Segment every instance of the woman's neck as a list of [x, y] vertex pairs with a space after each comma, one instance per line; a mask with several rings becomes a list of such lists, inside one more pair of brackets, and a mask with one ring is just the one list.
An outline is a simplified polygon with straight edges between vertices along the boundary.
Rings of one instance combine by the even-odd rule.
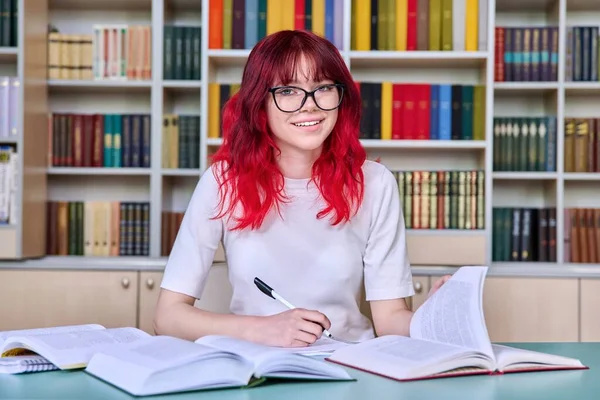
[[312, 166], [320, 154], [320, 149], [312, 151], [282, 152], [277, 156], [277, 163], [284, 177], [294, 179], [302, 179], [311, 178], [312, 174]]

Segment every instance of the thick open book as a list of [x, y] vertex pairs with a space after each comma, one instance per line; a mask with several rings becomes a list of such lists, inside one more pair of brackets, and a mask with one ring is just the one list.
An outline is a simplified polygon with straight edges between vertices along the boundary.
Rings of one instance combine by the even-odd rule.
[[494, 344], [490, 342], [483, 311], [483, 290], [487, 267], [473, 267], [461, 267], [448, 281], [415, 312], [410, 325], [410, 337], [389, 335], [380, 337], [336, 350], [327, 360], [340, 364], [398, 380], [411, 380], [475, 374], [496, 374], [516, 372], [568, 369], [587, 369], [579, 360]]
[[119, 349], [115, 348], [100, 352], [94, 355], [86, 368], [86, 372], [131, 394], [139, 396], [228, 387], [254, 386], [270, 378], [310, 380], [353, 380], [344, 369], [319, 359], [313, 358], [276, 348], [256, 344], [223, 336], [207, 336], [192, 342], [168, 336], [158, 336], [141, 340]]
[[77, 325], [0, 332], [0, 371], [11, 373], [29, 372], [56, 369], [78, 369], [85, 368], [93, 355], [98, 352], [109, 348], [121, 346], [151, 336], [145, 332], [131, 327], [109, 329], [97, 324]]

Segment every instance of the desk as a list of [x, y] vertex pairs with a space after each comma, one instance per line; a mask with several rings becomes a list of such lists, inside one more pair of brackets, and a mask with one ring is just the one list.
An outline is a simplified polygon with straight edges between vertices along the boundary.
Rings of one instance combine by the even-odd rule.
[[[600, 343], [512, 343], [511, 346], [519, 347], [577, 358], [590, 368], [589, 370], [541, 372], [490, 376], [474, 376], [407, 382], [398, 382], [348, 368], [349, 373], [358, 380], [353, 382], [277, 383], [246, 389], [227, 389], [147, 397], [154, 400], [183, 400], [187, 399], [218, 400], [320, 399], [335, 400], [370, 399], [468, 399], [487, 400], [508, 399], [581, 400], [598, 398], [600, 391]], [[19, 375], [0, 375], [0, 399], [51, 399], [122, 400], [136, 398], [81, 371], [54, 371]]]

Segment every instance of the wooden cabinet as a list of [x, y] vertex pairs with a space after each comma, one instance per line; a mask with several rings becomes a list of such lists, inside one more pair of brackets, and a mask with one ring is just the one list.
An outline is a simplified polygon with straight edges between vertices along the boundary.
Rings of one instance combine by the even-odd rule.
[[415, 293], [415, 295], [411, 298], [410, 302], [411, 310], [415, 311], [424, 303], [427, 298], [429, 291], [430, 291], [432, 278], [428, 276], [413, 276], [413, 282]]
[[[201, 298], [195, 302], [195, 306], [212, 312], [221, 313], [229, 313], [230, 300], [232, 296], [232, 289], [228, 278], [227, 269], [224, 264], [217, 264], [210, 269], [204, 291]], [[139, 328], [154, 335], [153, 324], [154, 313], [160, 289], [163, 273], [151, 271], [140, 271], [140, 280], [139, 313], [138, 324]]]
[[108, 327], [129, 326], [137, 326], [138, 273], [134, 271], [52, 270], [7, 270], [0, 270], [0, 330], [22, 329], [63, 325], [95, 323]]
[[[107, 327], [136, 326], [149, 333], [153, 334], [153, 317], [163, 275], [161, 271], [40, 270], [0, 270], [0, 330], [19, 329], [74, 324], [97, 323]], [[484, 289], [484, 313], [491, 341], [579, 341], [600, 341], [600, 280], [588, 279], [507, 277], [487, 277]], [[232, 291], [228, 278], [228, 270], [223, 262], [211, 268], [202, 298], [196, 301], [196, 306], [213, 312], [228, 313]], [[431, 285], [438, 277], [423, 275], [413, 276], [416, 295], [410, 300], [412, 309], [416, 310], [426, 299]], [[369, 304], [363, 301], [362, 311], [370, 316]]]
[[[579, 308], [578, 279], [539, 278], [517, 277], [487, 277], [484, 289], [484, 313], [489, 334], [492, 341], [509, 342], [521, 342], [578, 341], [579, 325]], [[599, 305], [592, 305], [597, 309]]]
[[600, 279], [582, 279], [580, 283], [580, 340], [585, 342], [592, 341], [600, 341]]
[[150, 334], [154, 334], [153, 321], [154, 312], [160, 290], [160, 285], [163, 274], [162, 272], [146, 271], [141, 271], [139, 275], [140, 279], [139, 284], [138, 324], [139, 329], [143, 330]]

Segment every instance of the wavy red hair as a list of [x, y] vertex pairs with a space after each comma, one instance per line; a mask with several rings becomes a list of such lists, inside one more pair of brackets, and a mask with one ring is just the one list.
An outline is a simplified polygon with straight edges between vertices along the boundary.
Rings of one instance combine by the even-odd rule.
[[366, 153], [359, 140], [359, 126], [361, 115], [361, 103], [359, 91], [337, 48], [327, 40], [309, 31], [295, 31], [285, 30], [267, 36], [257, 43], [248, 57], [239, 91], [227, 101], [223, 109], [222, 120], [223, 143], [212, 157], [212, 163], [220, 167], [213, 170], [219, 186], [220, 197], [218, 217], [235, 215], [236, 222], [232, 229], [259, 228], [269, 212], [288, 200], [284, 192], [284, 177], [276, 162], [277, 147], [267, 123], [266, 102], [271, 100], [268, 89], [276, 84], [285, 85], [294, 80], [300, 60], [303, 56], [311, 67], [311, 78], [316, 82], [328, 79], [345, 85], [342, 102], [338, 110], [338, 117], [332, 132], [324, 143], [320, 157], [312, 165], [312, 179], [317, 186], [326, 205], [317, 215], [317, 219], [329, 215], [333, 225], [350, 220], [363, 202], [364, 182], [362, 168], [366, 158]]

